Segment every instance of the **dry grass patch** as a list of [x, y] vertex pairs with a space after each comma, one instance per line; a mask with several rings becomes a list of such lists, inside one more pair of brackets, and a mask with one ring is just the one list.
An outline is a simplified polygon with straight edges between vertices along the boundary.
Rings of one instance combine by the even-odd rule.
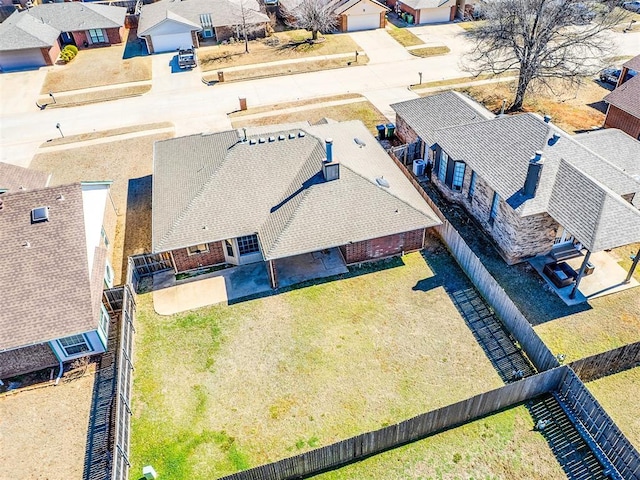
[[253, 115], [267, 112], [270, 113], [275, 111], [301, 107], [306, 107], [311, 105], [329, 102], [333, 102], [345, 100], [349, 100], [359, 98], [364, 101], [366, 98], [359, 94], [342, 94], [340, 95], [312, 98], [312, 99], [278, 103], [264, 106], [253, 107], [243, 111], [239, 111], [229, 114], [229, 117], [233, 119], [249, 115]]
[[[556, 95], [546, 92], [532, 93], [527, 96], [523, 107], [524, 111], [533, 112], [543, 115], [551, 115], [553, 122], [561, 128], [569, 132], [591, 129], [593, 127], [600, 127], [604, 121], [605, 114], [596, 108], [603, 98], [609, 91], [591, 79], [586, 78], [578, 89], [570, 91], [560, 89], [561, 94]], [[513, 99], [516, 83], [515, 81], [501, 83], [466, 87], [460, 90], [485, 105], [492, 112], [499, 112], [504, 98], [509, 102]]]
[[51, 478], [80, 479], [83, 475], [86, 442], [94, 381], [94, 374], [92, 370], [87, 375], [71, 381], [62, 380], [58, 386], [49, 385], [39, 388], [0, 395], [0, 479], [47, 479]]
[[73, 135], [53, 139], [41, 145], [41, 148], [67, 144], [72, 143], [81, 142], [121, 135], [143, 131], [167, 128], [172, 128], [173, 124], [170, 122], [160, 122], [156, 123], [140, 125], [136, 125], [100, 131], [96, 131]]
[[640, 415], [640, 398], [638, 394], [640, 390], [640, 366], [632, 369], [602, 378], [588, 383], [587, 387], [616, 423], [622, 432], [635, 447], [640, 451]]
[[450, 53], [450, 49], [446, 46], [435, 46], [433, 47], [426, 47], [415, 49], [410, 49], [408, 50], [412, 55], [420, 57], [425, 58], [433, 56], [444, 55]]
[[[633, 262], [632, 258], [639, 253], [640, 249], [640, 243], [636, 243], [613, 249], [610, 253], [613, 257], [617, 259], [619, 265], [623, 268], [628, 272], [631, 267]], [[635, 271], [633, 276], [636, 280], [640, 281], [640, 265], [638, 265]]]
[[320, 41], [315, 43], [307, 42], [311, 34], [303, 29], [275, 33], [270, 37], [249, 42], [249, 54], [245, 53], [244, 43], [240, 43], [207, 47], [203, 47], [198, 50], [198, 59], [202, 71], [207, 71], [239, 66], [266, 63], [281, 60], [285, 60], [316, 56], [349, 53], [362, 49], [346, 34], [328, 34], [319, 36]]
[[102, 90], [70, 95], [61, 95], [56, 97], [56, 103], [50, 103], [50, 96], [40, 98], [41, 103], [47, 104], [46, 108], [50, 109], [55, 108], [60, 108], [77, 106], [124, 98], [141, 95], [150, 91], [152, 85], [139, 85], [113, 89]]
[[150, 295], [139, 296], [136, 343], [136, 360], [132, 455], [134, 472], [139, 472], [142, 465], [153, 464], [160, 475], [174, 480], [211, 478], [282, 458], [434, 409], [503, 384], [444, 289], [468, 288], [467, 280], [443, 247], [438, 246], [436, 253], [427, 254], [427, 261], [418, 253], [356, 271], [339, 279], [229, 306], [219, 305], [162, 318], [153, 312]]
[[[337, 58], [322, 60], [304, 61], [279, 65], [258, 67], [254, 69], [247, 69], [224, 71], [224, 78], [225, 82], [239, 81], [294, 74], [314, 72], [319, 71], [340, 68], [362, 66], [366, 65], [370, 61], [366, 55], [359, 55], [357, 63], [354, 58]], [[204, 82], [216, 82], [218, 78], [217, 73], [203, 76]]]
[[338, 105], [327, 107], [306, 109], [293, 112], [277, 113], [273, 115], [266, 115], [262, 117], [246, 119], [241, 116], [237, 117], [232, 117], [232, 127], [239, 128], [246, 126], [257, 126], [308, 121], [313, 124], [325, 117], [338, 121], [357, 120], [361, 120], [370, 131], [375, 131], [375, 126], [382, 123], [387, 124], [387, 118], [369, 102], [365, 100], [361, 102]]
[[483, 25], [486, 22], [483, 20], [480, 20], [476, 21], [469, 21], [461, 22], [457, 23], [458, 26], [463, 29], [467, 31], [469, 31], [477, 28]]
[[419, 37], [412, 33], [409, 29], [405, 28], [400, 28], [389, 22], [388, 21], [386, 28], [387, 33], [399, 43], [405, 47], [422, 45], [425, 43]]
[[74, 148], [70, 145], [69, 149], [37, 154], [31, 163], [30, 167], [38, 170], [52, 173], [51, 185], [61, 185], [80, 181], [103, 180], [112, 180], [111, 195], [118, 214], [115, 236], [111, 239], [113, 244], [113, 254], [112, 263], [115, 273], [115, 283], [120, 283], [123, 263], [123, 248], [125, 240], [125, 224], [128, 231], [138, 231], [138, 247], [132, 246], [132, 250], [150, 250], [150, 230], [137, 229], [135, 225], [127, 224], [127, 202], [130, 180], [150, 176], [152, 172], [153, 145], [155, 141], [173, 137], [173, 133], [161, 133], [136, 138]]
[[427, 82], [420, 84], [412, 85], [411, 89], [420, 95], [424, 96], [432, 94], [432, 92], [423, 92], [422, 90], [430, 89], [455, 85], [478, 82], [485, 80], [504, 78], [512, 77], [515, 73], [513, 72], [507, 72], [498, 75], [488, 74], [482, 74], [477, 76], [461, 77], [436, 81]]
[[41, 94], [53, 93], [123, 83], [150, 80], [152, 75], [151, 60], [150, 56], [136, 57], [124, 60], [123, 56], [124, 44], [102, 48], [81, 50], [72, 62], [68, 64], [57, 66], [47, 73], [42, 89]]
[[521, 406], [507, 410], [411, 444], [380, 454], [346, 467], [313, 477], [314, 480], [340, 480], [363, 479], [369, 480], [450, 479], [523, 479], [527, 478], [562, 479], [566, 476], [540, 433], [533, 431], [533, 420], [525, 407]]

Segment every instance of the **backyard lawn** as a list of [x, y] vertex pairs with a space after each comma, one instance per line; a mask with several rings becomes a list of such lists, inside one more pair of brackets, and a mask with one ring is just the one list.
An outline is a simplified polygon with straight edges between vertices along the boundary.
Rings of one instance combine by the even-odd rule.
[[392, 450], [340, 469], [312, 477], [315, 480], [388, 480], [431, 479], [547, 479], [566, 479], [566, 475], [541, 434], [533, 430], [534, 425], [531, 415], [523, 405], [487, 417], [400, 448]]
[[[51, 185], [61, 185], [80, 181], [103, 180], [112, 180], [111, 196], [118, 212], [115, 238], [110, 239], [114, 242], [113, 264], [116, 285], [120, 281], [123, 259], [135, 253], [141, 253], [150, 249], [150, 208], [143, 201], [127, 207], [130, 191], [135, 191], [141, 183], [145, 184], [150, 203], [150, 183], [143, 180], [133, 180], [151, 176], [152, 170], [152, 162], [153, 142], [173, 137], [173, 132], [153, 133], [153, 130], [165, 129], [173, 124], [164, 124], [140, 125], [135, 129], [139, 131], [150, 130], [149, 135], [119, 141], [115, 135], [125, 133], [132, 133], [130, 128], [75, 136], [75, 141], [81, 141], [95, 139], [100, 136], [113, 137], [113, 141], [92, 145], [74, 147], [73, 143], [68, 144], [68, 148], [55, 151], [42, 150], [31, 162], [30, 168], [52, 173]], [[130, 218], [140, 219], [143, 225], [131, 225]], [[138, 204], [143, 205], [147, 215], [139, 215]], [[56, 142], [67, 143], [70, 138], [65, 137]], [[56, 139], [46, 145], [55, 146]], [[123, 258], [123, 247], [126, 251]]]
[[198, 58], [202, 71], [207, 71], [239, 66], [257, 64], [285, 60], [297, 59], [314, 56], [353, 53], [361, 48], [346, 34], [336, 34], [320, 35], [321, 42], [311, 43], [305, 41], [311, 38], [311, 33], [304, 30], [293, 30], [275, 33], [269, 37], [249, 42], [249, 54], [245, 53], [245, 47], [243, 42], [207, 47], [201, 47], [198, 51]]
[[638, 450], [640, 450], [640, 414], [640, 398], [638, 394], [640, 390], [640, 366], [590, 382], [586, 385], [591, 392], [615, 422], [620, 429], [634, 446]]
[[213, 478], [288, 456], [396, 422], [499, 386], [503, 384], [447, 294], [470, 286], [445, 249], [434, 241], [431, 253], [409, 255], [352, 272], [342, 278], [228, 306], [220, 305], [169, 316], [155, 315], [150, 294], [139, 295], [135, 357], [132, 454], [133, 472], [139, 473], [143, 465], [152, 464], [161, 476], [174, 480]]

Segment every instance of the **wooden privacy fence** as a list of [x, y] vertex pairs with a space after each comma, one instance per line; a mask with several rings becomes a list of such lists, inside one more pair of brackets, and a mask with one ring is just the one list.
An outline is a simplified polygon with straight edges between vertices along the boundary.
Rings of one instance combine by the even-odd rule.
[[304, 477], [347, 464], [426, 437], [435, 433], [461, 425], [506, 408], [514, 406], [542, 395], [556, 389], [565, 376], [568, 368], [560, 367], [524, 379], [445, 407], [425, 413], [399, 423], [374, 431], [358, 435], [305, 453], [223, 477], [223, 480], [284, 480]]
[[[573, 423], [592, 449], [603, 465], [609, 466], [609, 477], [628, 480], [640, 479], [640, 454], [622, 433], [614, 422], [587, 389], [580, 379], [571, 369], [567, 368], [567, 372], [563, 377], [554, 396], [567, 408], [566, 412]], [[606, 457], [605, 461], [601, 458], [602, 454]]]
[[569, 364], [572, 369], [583, 382], [588, 382], [605, 376], [623, 371], [640, 365], [640, 342], [626, 345], [625, 346], [578, 360]]
[[136, 307], [134, 295], [129, 284], [119, 288], [122, 290], [120, 337], [116, 357], [117, 365], [117, 372], [115, 406], [115, 430], [112, 456], [113, 462], [110, 480], [128, 480], [130, 465], [129, 459], [130, 441], [130, 428], [132, 412], [130, 406], [131, 401], [133, 364], [132, 363], [133, 335], [135, 331], [133, 325]]
[[442, 225], [435, 227], [435, 229], [457, 262], [470, 279], [477, 289], [522, 348], [538, 371], [544, 371], [559, 366], [559, 362], [535, 332], [528, 321], [522, 314], [510, 298], [451, 224], [400, 160], [391, 151], [391, 156], [396, 164], [419, 192], [441, 221]]

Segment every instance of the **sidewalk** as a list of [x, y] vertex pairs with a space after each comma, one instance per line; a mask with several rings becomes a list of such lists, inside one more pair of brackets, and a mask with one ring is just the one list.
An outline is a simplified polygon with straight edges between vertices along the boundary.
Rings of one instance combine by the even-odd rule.
[[100, 144], [108, 143], [136, 138], [163, 133], [171, 133], [175, 131], [175, 127], [163, 127], [165, 128], [160, 128], [127, 133], [118, 135], [113, 135], [84, 141], [72, 142], [60, 145], [55, 145], [51, 146], [43, 145], [39, 147], [39, 151], [52, 152]]

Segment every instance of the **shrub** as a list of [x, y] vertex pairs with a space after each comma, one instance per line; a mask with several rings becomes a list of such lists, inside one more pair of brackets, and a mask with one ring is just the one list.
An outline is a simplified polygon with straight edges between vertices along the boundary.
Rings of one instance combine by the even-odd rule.
[[78, 48], [74, 45], [68, 45], [63, 49], [70, 51], [75, 55], [73, 56], [77, 55], [78, 51]]
[[78, 51], [77, 47], [76, 47], [72, 45], [68, 45], [64, 47], [60, 53], [60, 58], [62, 62], [67, 63], [71, 61], [77, 55]]

